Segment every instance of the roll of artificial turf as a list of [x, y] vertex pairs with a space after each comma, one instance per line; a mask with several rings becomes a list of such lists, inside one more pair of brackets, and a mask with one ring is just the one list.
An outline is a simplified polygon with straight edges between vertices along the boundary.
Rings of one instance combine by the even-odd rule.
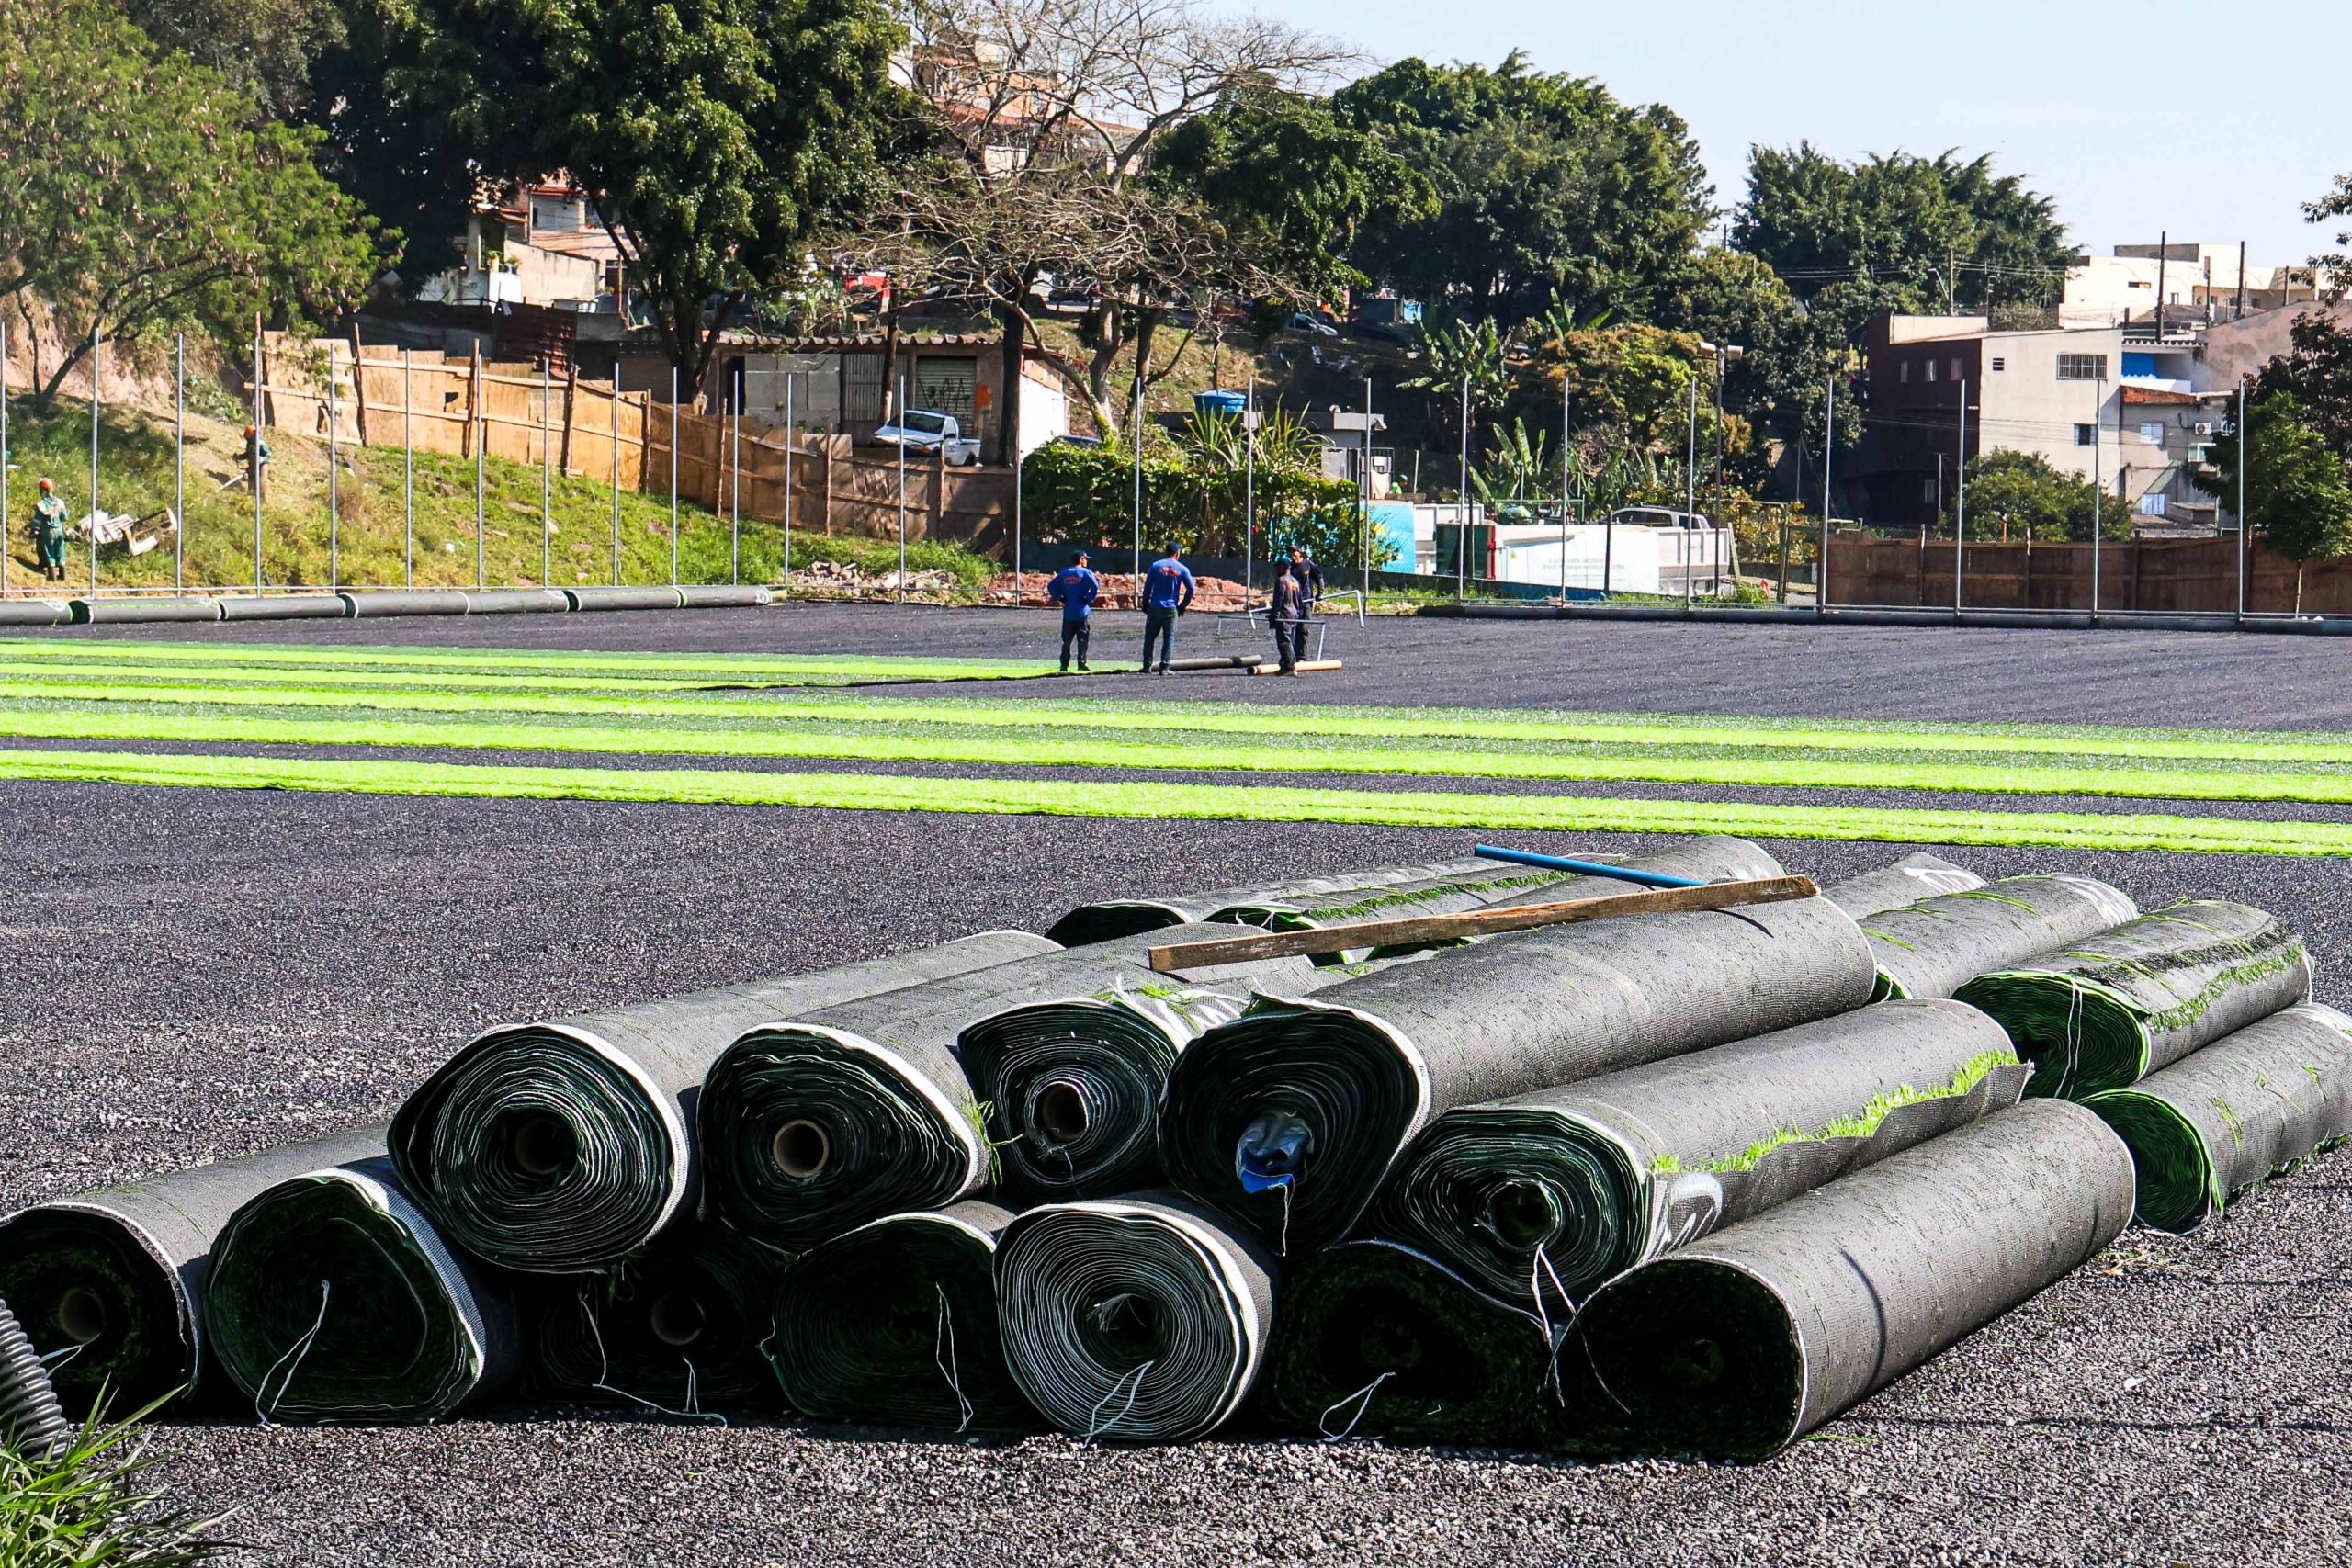
[[1823, 889], [1823, 896], [1859, 919], [1871, 914], [1943, 894], [1967, 891], [1984, 886], [1984, 878], [1939, 856], [1919, 851], [1891, 865]]
[[1363, 1228], [1426, 1253], [1494, 1297], [1561, 1322], [1601, 1281], [1814, 1187], [2015, 1101], [2027, 1076], [1999, 1027], [1978, 1010], [1950, 1000], [1893, 1001], [1547, 1090], [1447, 1111], [1414, 1140], [1376, 1197]]
[[694, 1138], [695, 1103], [709, 1066], [744, 1030], [772, 1021], [1058, 950], [1046, 938], [1003, 930], [981, 933], [911, 953], [580, 1015], [497, 1027], [472, 1040], [409, 1099], [390, 1123], [389, 1150], [404, 1183], [452, 1241], [503, 1267], [532, 1272], [577, 1273], [616, 1263], [692, 1213], [701, 1166]]
[[2028, 1094], [2075, 1099], [2122, 1088], [2257, 1020], [2310, 998], [2312, 963], [2297, 932], [2272, 915], [2240, 903], [2186, 901], [2131, 921], [2099, 936], [1977, 976], [1957, 989], [1954, 996], [1990, 1013], [2006, 1029], [2021, 1055], [2036, 1066]]
[[993, 1183], [1001, 1162], [987, 1133], [989, 1113], [958, 1057], [958, 1038], [968, 1025], [1017, 1005], [1125, 986], [1180, 995], [1202, 984], [1282, 986], [1284, 976], [1306, 983], [1312, 967], [1297, 956], [1193, 975], [1160, 975], [1148, 968], [1148, 950], [1162, 943], [1231, 938], [1233, 927], [1182, 927], [1058, 953], [794, 1014], [748, 1031], [711, 1065], [697, 1104], [709, 1204], [715, 1215], [763, 1244], [795, 1254], [884, 1214], [949, 1206]]
[[1617, 1278], [1595, 1293], [1573, 1324], [1560, 1359], [1583, 1417], [1567, 1446], [1584, 1450], [1753, 1461], [1767, 1458], [2095, 1257], [2124, 1229], [2133, 1211], [2131, 1154], [2093, 1113], [2069, 1102], [2037, 1100], [1995, 1113]]
[[2102, 882], [2064, 874], [2005, 877], [1980, 888], [1939, 896], [1860, 918], [1877, 958], [1881, 998], [1948, 998], [1971, 980], [2054, 952], [2064, 952], [2135, 919], [2139, 910], [2128, 894]]
[[1013, 1218], [1010, 1210], [970, 1201], [942, 1210], [886, 1216], [805, 1252], [785, 1270], [775, 1308], [775, 1331], [770, 1348], [775, 1376], [793, 1408], [818, 1418], [862, 1424], [960, 1431], [1035, 1428], [1038, 1419], [1007, 1370], [999, 1327], [995, 1265], [1000, 1235]]
[[2166, 1231], [2188, 1232], [2222, 1211], [2233, 1198], [2352, 1135], [2352, 1018], [2324, 1005], [2304, 1003], [2261, 1019], [2125, 1089], [2104, 1091], [2084, 1100], [2128, 1144], [2137, 1170], [2137, 1212], [2142, 1221]]
[[1159, 1114], [1159, 1146], [1170, 1176], [1185, 1191], [1242, 1218], [1286, 1256], [1312, 1249], [1347, 1235], [1404, 1146], [1434, 1118], [1460, 1105], [1508, 1098], [1853, 1010], [1869, 1000], [1876, 975], [1868, 942], [1849, 915], [1817, 897], [1722, 910], [1633, 917], [1510, 933], [1329, 987], [1298, 1001], [1268, 1001], [1194, 1042], [1176, 1061]]
[[1295, 877], [1180, 896], [1103, 900], [1072, 908], [1046, 932], [1059, 944], [1073, 948], [1207, 920], [1215, 914], [1231, 908], [1292, 902], [1362, 889], [1389, 886], [1497, 868], [1497, 863], [1471, 856], [1442, 862], [1367, 869], [1319, 877]]
[[389, 1160], [379, 1156], [316, 1171], [279, 1182], [243, 1204], [220, 1232], [206, 1286], [208, 1323], [218, 1364], [265, 1421], [373, 1425], [438, 1419], [504, 1385], [520, 1368], [521, 1340], [508, 1279], [447, 1246], [423, 1211], [407, 1199]]
[[205, 1280], [216, 1237], [238, 1209], [254, 1196], [292, 1175], [383, 1153], [384, 1128], [375, 1126], [241, 1158], [96, 1190], [17, 1211], [0, 1221], [0, 1298], [8, 1301], [28, 1339], [51, 1364], [52, 1381], [63, 1406], [78, 1419], [92, 1411], [102, 1393], [117, 1414], [127, 1414], [179, 1390], [207, 1390], [213, 1382], [205, 1318]]
[[1014, 1382], [1047, 1421], [1080, 1438], [1167, 1444], [1204, 1436], [1232, 1416], [1248, 1400], [1262, 1369], [1272, 1325], [1273, 1266], [1253, 1237], [1178, 1193], [1157, 1192], [1043, 1206], [1021, 1214], [1000, 1236], [997, 1258], [999, 1315], [1005, 1354]]
[[524, 1303], [533, 1350], [529, 1381], [538, 1393], [582, 1403], [619, 1403], [682, 1415], [776, 1407], [782, 1402], [763, 1346], [777, 1330], [773, 1301], [785, 1259], [714, 1223], [696, 1222], [669, 1232], [602, 1273], [564, 1278], [532, 1277]]
[[[1406, 919], [1544, 902], [1562, 901], [1635, 891], [1633, 886], [1603, 876], [1484, 859], [1476, 868], [1393, 886], [1306, 897], [1230, 904], [1205, 916], [1206, 919], [1286, 931], [1323, 929], [1362, 921]], [[1753, 879], [1782, 875], [1781, 864], [1754, 842], [1728, 836], [1692, 838], [1655, 854], [1624, 862], [1627, 868], [1712, 881]], [[1320, 961], [1337, 965], [1361, 955], [1334, 953]]]
[[1566, 1320], [1552, 1322], [1492, 1299], [1439, 1262], [1402, 1244], [1372, 1240], [1342, 1244], [1307, 1258], [1284, 1277], [1261, 1407], [1268, 1421], [1281, 1430], [1329, 1439], [1349, 1435], [1417, 1444], [1540, 1448], [1563, 1418], [1562, 1392], [1554, 1371], [1552, 1349]]

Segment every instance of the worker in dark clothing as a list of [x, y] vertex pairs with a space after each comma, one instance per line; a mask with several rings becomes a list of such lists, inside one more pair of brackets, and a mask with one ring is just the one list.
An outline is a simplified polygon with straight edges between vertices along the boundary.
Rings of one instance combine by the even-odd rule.
[[1091, 609], [1101, 594], [1101, 580], [1088, 566], [1089, 555], [1083, 550], [1074, 553], [1069, 563], [1048, 582], [1047, 597], [1062, 608], [1060, 671], [1069, 672], [1074, 644], [1079, 671], [1089, 671], [1088, 657]]
[[1190, 606], [1196, 586], [1192, 571], [1182, 562], [1177, 546], [1164, 546], [1159, 558], [1143, 576], [1140, 595], [1146, 617], [1141, 670], [1150, 671], [1155, 640], [1159, 642], [1159, 673], [1169, 673], [1179, 616]]
[[66, 505], [54, 492], [54, 481], [44, 476], [39, 481], [39, 495], [32, 519], [36, 544], [45, 581], [65, 581]]
[[260, 434], [255, 425], [248, 424], [244, 429], [244, 442], [241, 455], [243, 475], [257, 498], [264, 498], [265, 487], [272, 455], [269, 446]]
[[1294, 545], [1290, 551], [1291, 570], [1298, 578], [1306, 592], [1307, 607], [1311, 611], [1313, 604], [1325, 595], [1326, 584], [1324, 575], [1302, 547]]
[[1294, 565], [1276, 573], [1272, 585], [1269, 615], [1282, 675], [1297, 675], [1296, 664], [1304, 657], [1305, 624], [1309, 606], [1306, 581]]

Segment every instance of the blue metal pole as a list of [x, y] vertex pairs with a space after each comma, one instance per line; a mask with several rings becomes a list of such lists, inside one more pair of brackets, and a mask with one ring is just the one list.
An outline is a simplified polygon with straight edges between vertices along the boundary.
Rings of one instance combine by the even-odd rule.
[[1543, 854], [1483, 844], [1475, 848], [1476, 857], [1548, 869], [1561, 870], [1624, 881], [1645, 886], [1667, 888], [1694, 887], [1708, 886], [1703, 880], [1634, 869], [1624, 866]]

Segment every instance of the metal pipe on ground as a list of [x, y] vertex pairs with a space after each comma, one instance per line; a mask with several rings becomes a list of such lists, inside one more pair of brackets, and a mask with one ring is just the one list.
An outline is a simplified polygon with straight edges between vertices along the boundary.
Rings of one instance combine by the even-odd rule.
[[215, 601], [219, 608], [219, 619], [225, 621], [250, 621], [330, 618], [345, 618], [349, 612], [343, 598], [333, 594], [290, 594], [277, 595], [225, 597]]
[[508, 1279], [444, 1243], [381, 1155], [290, 1178], [259, 1193], [237, 1210], [218, 1238], [206, 1284], [207, 1316], [216, 1361], [265, 1423], [384, 1425], [437, 1420], [507, 1385], [521, 1366], [521, 1339]]
[[1493, 1296], [1560, 1322], [1602, 1281], [1845, 1174], [2015, 1102], [2028, 1077], [1997, 1024], [1973, 1008], [1941, 1000], [1894, 1001], [1554, 1089], [1452, 1111], [1435, 1120], [1403, 1154], [1365, 1219], [1368, 1232], [1425, 1252]]
[[64, 1414], [42, 1359], [5, 1301], [0, 1301], [0, 1446], [32, 1460], [45, 1459], [71, 1441], [74, 1428]]
[[684, 608], [723, 608], [764, 607], [773, 603], [774, 595], [770, 588], [754, 585], [690, 585], [680, 586], [681, 606]]
[[1014, 1214], [994, 1204], [969, 1201], [945, 1209], [885, 1216], [809, 1249], [786, 1267], [774, 1303], [773, 1372], [792, 1408], [820, 1419], [963, 1432], [1034, 1429], [1037, 1416], [1010, 1376], [1000, 1332], [995, 1268], [999, 1239]]
[[2312, 964], [2300, 936], [2276, 917], [2249, 906], [2217, 900], [2190, 900], [2137, 919], [2097, 937], [1973, 978], [1953, 992], [1957, 998], [1984, 1010], [1999, 1022], [2036, 1070], [2027, 1093], [2076, 1099], [2124, 1087], [2259, 1019], [2311, 998]]
[[1560, 1359], [1583, 1417], [1565, 1446], [1588, 1453], [1702, 1456], [1731, 1461], [1763, 1461], [2098, 1255], [2131, 1222], [2134, 1182], [2129, 1150], [2092, 1112], [2064, 1101], [2030, 1101], [1946, 1134], [1609, 1282], [1576, 1318]]
[[572, 1016], [499, 1026], [475, 1038], [434, 1073], [394, 1115], [387, 1145], [408, 1190], [451, 1239], [503, 1267], [527, 1272], [571, 1273], [616, 1263], [695, 1212], [707, 1146], [693, 1135], [705, 1074], [743, 1032], [767, 1021], [820, 1011], [854, 1000], [1056, 951], [1046, 938], [997, 931], [887, 958]]
[[293, 1175], [383, 1152], [384, 1128], [376, 1126], [245, 1157], [89, 1191], [17, 1211], [0, 1221], [0, 1290], [39, 1352], [55, 1359], [52, 1379], [67, 1411], [85, 1416], [103, 1392], [119, 1407], [138, 1408], [179, 1390], [209, 1391], [204, 1285], [216, 1237], [239, 1208], [257, 1193]]
[[2303, 1003], [2283, 1010], [2222, 1038], [2130, 1087], [2092, 1095], [2082, 1102], [2108, 1123], [2131, 1148], [2137, 1177], [2137, 1215], [2145, 1224], [2174, 1233], [2194, 1230], [2245, 1191], [2301, 1165], [2317, 1152], [2352, 1136], [2352, 1018], [2324, 1004]]
[[2068, 950], [2136, 919], [2140, 911], [2128, 894], [2102, 881], [2060, 874], [2005, 877], [1979, 889], [1938, 896], [1866, 917], [1862, 922], [1878, 964], [1879, 998], [1948, 998], [1975, 977], [2007, 968], [2051, 952]]
[[0, 602], [0, 626], [35, 626], [70, 624], [74, 618], [71, 604], [67, 601], [50, 599], [16, 599]]
[[1315, 1248], [1348, 1234], [1408, 1140], [1433, 1118], [1457, 1106], [1531, 1092], [1853, 1010], [1869, 1001], [1876, 976], [1867, 941], [1849, 915], [1820, 897], [1723, 910], [1645, 916], [1504, 934], [1392, 970], [1339, 983], [1299, 1001], [1261, 1007], [1192, 1043], [1171, 1071], [1159, 1118], [1161, 1153], [1173, 1179], [1187, 1191], [1239, 1216], [1287, 1254]]
[[1000, 1237], [997, 1262], [1000, 1326], [1011, 1374], [1034, 1406], [1053, 1425], [1084, 1438], [1170, 1444], [1204, 1436], [1234, 1416], [1249, 1399], [1260, 1377], [1273, 1325], [1274, 1264], [1252, 1235], [1179, 1193], [1153, 1191], [1122, 1198], [1042, 1206], [1019, 1216]]

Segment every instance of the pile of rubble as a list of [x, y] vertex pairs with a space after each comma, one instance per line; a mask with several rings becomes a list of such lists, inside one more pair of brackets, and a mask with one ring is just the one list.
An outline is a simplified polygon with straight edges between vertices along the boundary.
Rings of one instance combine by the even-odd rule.
[[[1020, 578], [1018, 597], [1012, 573], [1000, 573], [981, 592], [981, 602], [992, 605], [1047, 606], [1046, 587], [1054, 573], [1052, 570], [1024, 571]], [[1197, 577], [1193, 609], [1197, 612], [1238, 612], [1249, 607], [1253, 599], [1241, 583], [1226, 578]], [[1102, 592], [1095, 604], [1098, 610], [1131, 610], [1136, 607], [1136, 578], [1131, 574], [1101, 574]], [[1255, 597], [1262, 602], [1262, 592]]]
[[964, 598], [967, 592], [961, 579], [945, 570], [869, 572], [852, 563], [819, 560], [790, 573], [789, 587], [793, 593], [811, 597], [862, 598], [903, 596], [947, 603]]

